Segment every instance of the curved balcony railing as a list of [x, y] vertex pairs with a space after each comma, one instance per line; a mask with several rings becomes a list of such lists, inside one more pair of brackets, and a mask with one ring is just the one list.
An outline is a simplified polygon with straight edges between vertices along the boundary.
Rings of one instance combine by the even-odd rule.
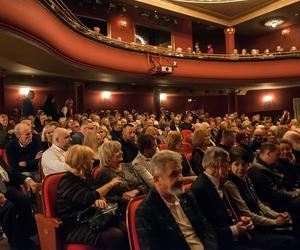
[[170, 57], [200, 60], [215, 60], [246, 61], [269, 60], [275, 59], [294, 58], [300, 58], [300, 51], [296, 49], [289, 51], [262, 53], [248, 54], [250, 53], [242, 54], [216, 54], [196, 53], [195, 51], [187, 52], [182, 52], [174, 51], [171, 47], [171, 49], [163, 47], [149, 45], [145, 45], [133, 42], [129, 43], [121, 40], [108, 37], [94, 31], [89, 28], [83, 24], [61, 0], [38, 0], [43, 4], [50, 10], [62, 21], [71, 28], [82, 35], [99, 42], [116, 47], [124, 49], [146, 53], [148, 53]]
[[[141, 74], [151, 82], [153, 73], [162, 83], [164, 78], [175, 78], [184, 82], [189, 81], [196, 84], [201, 84], [201, 81], [224, 82], [235, 84], [239, 84], [244, 81], [251, 82], [265, 82], [300, 79], [300, 60], [299, 51], [292, 53], [286, 52], [252, 56], [194, 54], [190, 53], [179, 53], [163, 48], [142, 45], [134, 43], [128, 43], [97, 34], [82, 24], [70, 10], [60, 0], [15, 0], [11, 1], [0, 0], [0, 28], [9, 31], [14, 35], [24, 38], [55, 55], [65, 62], [75, 64], [78, 69], [82, 66], [95, 71], [106, 70], [136, 74]], [[161, 76], [157, 70], [157, 66], [172, 66], [172, 73]]]

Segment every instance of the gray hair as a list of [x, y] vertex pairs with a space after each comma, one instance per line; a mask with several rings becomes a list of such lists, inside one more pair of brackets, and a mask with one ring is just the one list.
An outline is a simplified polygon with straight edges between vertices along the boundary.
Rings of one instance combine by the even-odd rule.
[[178, 153], [170, 150], [164, 150], [157, 152], [152, 158], [151, 163], [151, 167], [152, 173], [154, 177], [159, 177], [165, 170], [167, 163], [171, 162], [175, 162], [181, 167], [182, 156]]
[[22, 130], [24, 130], [25, 127], [29, 127], [30, 129], [30, 126], [28, 124], [24, 123], [17, 123], [19, 124], [15, 125], [14, 129], [14, 133], [17, 138], [19, 138], [21, 134]]
[[204, 169], [211, 168], [217, 168], [219, 165], [219, 161], [222, 160], [228, 160], [229, 162], [229, 156], [228, 152], [223, 149], [219, 147], [211, 147], [206, 150], [206, 151], [203, 158], [202, 165]]
[[103, 142], [103, 143], [99, 148], [98, 152], [99, 154], [100, 166], [108, 166], [110, 162], [110, 161], [114, 156], [116, 152], [122, 148], [120, 143], [117, 141], [105, 141], [107, 142]]

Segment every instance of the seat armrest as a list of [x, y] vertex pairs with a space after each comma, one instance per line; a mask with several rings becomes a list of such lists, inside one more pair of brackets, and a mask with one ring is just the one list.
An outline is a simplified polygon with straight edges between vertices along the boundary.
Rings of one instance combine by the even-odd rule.
[[40, 243], [41, 250], [61, 250], [63, 245], [60, 236], [59, 228], [62, 223], [62, 221], [58, 218], [47, 217], [44, 215], [39, 213], [35, 215], [36, 222], [37, 224], [38, 232]]

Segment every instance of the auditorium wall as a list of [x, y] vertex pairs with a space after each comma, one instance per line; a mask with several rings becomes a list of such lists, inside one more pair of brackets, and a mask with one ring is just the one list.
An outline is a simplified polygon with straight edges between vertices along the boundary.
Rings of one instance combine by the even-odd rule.
[[[252, 90], [247, 92], [246, 95], [238, 95], [238, 109], [239, 113], [250, 114], [256, 112], [266, 112], [276, 110], [288, 110], [293, 113], [293, 98], [300, 97], [300, 86], [293, 88], [278, 89], [266, 90]], [[130, 110], [134, 109], [144, 111], [153, 111], [153, 97], [151, 92], [141, 92], [137, 93], [131, 92], [112, 92], [110, 99], [105, 101], [101, 97], [101, 92], [94, 90], [85, 90], [84, 95], [84, 111], [98, 111], [102, 109], [109, 109]], [[170, 94], [165, 101], [161, 101], [161, 106], [168, 110], [179, 112], [186, 110], [202, 109], [214, 116], [219, 115], [224, 115], [228, 109], [228, 99], [227, 95], [213, 96], [206, 95], [202, 96], [191, 96], [179, 94]], [[63, 106], [67, 98], [71, 98], [75, 100], [75, 89], [69, 86], [53, 88], [38, 86], [31, 87], [36, 93], [33, 103], [37, 109], [42, 106], [46, 96], [50, 93], [54, 95], [59, 106]], [[5, 87], [5, 104], [6, 112], [10, 111], [14, 108], [21, 108], [22, 98], [19, 92], [19, 86], [14, 86], [10, 85]], [[273, 96], [271, 103], [265, 103], [262, 98], [267, 95]]]
[[[242, 36], [238, 35], [238, 31], [237, 30], [236, 40], [238, 45], [238, 49], [246, 48], [249, 52], [252, 48], [259, 49], [261, 53], [267, 48], [271, 51], [276, 51], [276, 47], [279, 45], [283, 47], [284, 51], [289, 51], [292, 46], [296, 46], [299, 50], [300, 46], [300, 24], [294, 25], [273, 31], [263, 35], [249, 36]], [[282, 35], [282, 29], [289, 29], [289, 35]]]

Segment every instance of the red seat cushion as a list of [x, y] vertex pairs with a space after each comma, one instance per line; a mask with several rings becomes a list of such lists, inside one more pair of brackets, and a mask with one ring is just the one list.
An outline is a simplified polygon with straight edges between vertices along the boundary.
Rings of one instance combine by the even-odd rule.
[[159, 149], [161, 150], [165, 150], [166, 148], [166, 144], [159, 144]]

